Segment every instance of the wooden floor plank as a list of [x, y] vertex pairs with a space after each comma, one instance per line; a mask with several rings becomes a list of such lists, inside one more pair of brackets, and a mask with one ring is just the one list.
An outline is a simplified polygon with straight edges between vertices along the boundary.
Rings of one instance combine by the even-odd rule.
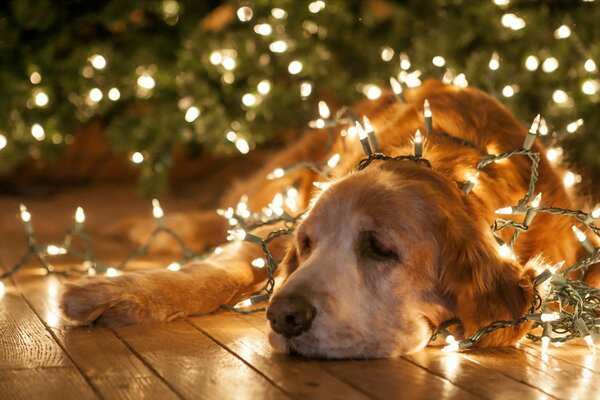
[[119, 336], [181, 394], [186, 398], [201, 399], [281, 399], [290, 398], [287, 394], [253, 369], [185, 321], [179, 321], [171, 323], [122, 328], [117, 330]]
[[139, 398], [174, 399], [179, 397], [161, 379], [129, 350], [127, 346], [123, 343], [108, 329], [96, 327], [76, 327], [64, 319], [58, 307], [58, 298], [62, 283], [57, 275], [40, 276], [29, 270], [25, 270], [13, 277], [17, 287], [25, 297], [31, 306], [39, 316], [50, 328], [69, 356], [100, 394], [107, 399], [134, 399]]
[[456, 385], [470, 392], [486, 398], [497, 398], [500, 387], [502, 399], [548, 399], [552, 397], [537, 389], [517, 381], [495, 370], [483, 367], [467, 359], [456, 353], [442, 353], [439, 347], [431, 347], [404, 358], [429, 371], [450, 381]]
[[40, 400], [45, 399], [52, 400], [59, 399], [63, 400], [74, 399], [79, 400], [94, 399], [98, 398], [93, 391], [83, 380], [78, 370], [72, 366], [65, 367], [23, 369], [19, 370], [0, 369], [0, 398], [14, 400], [29, 400], [33, 399]]
[[[455, 396], [465, 399], [478, 398], [470, 393], [457, 387], [450, 382], [424, 370], [405, 360], [397, 359], [395, 360], [327, 361], [311, 361], [309, 365], [314, 365], [358, 390], [374, 398], [396, 398], [400, 395], [404, 398], [451, 398]], [[252, 314], [242, 317], [260, 331], [266, 337], [269, 329], [264, 314]], [[421, 380], [425, 385], [414, 385]]]
[[600, 355], [592, 353], [588, 347], [580, 341], [574, 340], [560, 347], [551, 345], [544, 356], [541, 351], [540, 345], [524, 340], [520, 344], [520, 349], [531, 354], [545, 362], [546, 356], [560, 361], [558, 362], [567, 362], [566, 366], [573, 364], [584, 368], [594, 373], [598, 377], [595, 379], [600, 379]]
[[554, 397], [567, 399], [576, 398], [596, 398], [600, 392], [600, 380], [593, 379], [589, 370], [551, 360], [545, 362], [526, 352], [512, 348], [499, 348], [497, 349], [487, 349], [468, 351], [461, 353], [462, 356], [485, 367], [496, 370], [507, 376], [537, 388]]
[[218, 313], [209, 315], [190, 318], [191, 323], [259, 371], [295, 398], [300, 399], [368, 399], [369, 397], [324, 371], [318, 362], [276, 354], [268, 342], [266, 334], [251, 323], [259, 319], [263, 325], [266, 321], [265, 313], [256, 314], [251, 316], [232, 313]]

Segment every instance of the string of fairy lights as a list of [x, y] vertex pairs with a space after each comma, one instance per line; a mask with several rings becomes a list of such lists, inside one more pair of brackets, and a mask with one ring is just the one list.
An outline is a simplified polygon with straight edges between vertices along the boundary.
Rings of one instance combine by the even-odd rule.
[[[600, 305], [600, 290], [588, 286], [582, 279], [589, 266], [600, 261], [600, 248], [594, 246], [584, 231], [574, 224], [573, 233], [589, 254], [574, 265], [564, 268], [564, 262], [542, 270], [534, 280], [534, 296], [527, 313], [514, 320], [494, 321], [464, 340], [456, 340], [448, 330], [451, 325], [461, 323], [454, 319], [441, 325], [433, 338], [443, 335], [447, 344], [443, 351], [465, 350], [471, 347], [485, 335], [497, 330], [529, 322], [534, 323], [527, 337], [534, 341], [541, 341], [544, 353], [551, 343], [562, 343], [580, 336], [595, 353], [595, 347], [591, 332], [600, 332], [600, 318], [596, 318]], [[223, 306], [233, 311], [245, 313], [265, 310], [253, 306], [269, 298], [273, 292], [278, 263], [271, 254], [268, 245], [275, 239], [292, 233], [305, 212], [298, 213], [298, 191], [293, 185], [281, 193], [277, 193], [269, 204], [256, 213], [248, 209], [248, 198], [244, 195], [235, 207], [217, 210], [218, 214], [226, 218], [230, 227], [227, 241], [245, 241], [259, 246], [265, 257], [253, 259], [250, 264], [256, 268], [267, 268], [268, 281], [261, 291], [232, 306]], [[64, 240], [59, 244], [38, 244], [29, 212], [25, 205], [21, 205], [20, 212], [27, 240], [28, 250], [19, 262], [0, 277], [5, 278], [15, 273], [35, 258], [47, 273], [58, 272], [47, 258], [53, 256], [69, 254], [81, 260], [83, 267], [59, 271], [63, 273], [75, 272], [91, 274], [102, 273], [109, 277], [118, 275], [127, 268], [128, 261], [147, 253], [152, 242], [158, 234], [165, 233], [174, 238], [183, 252], [183, 260], [169, 264], [168, 269], [177, 272], [182, 262], [202, 259], [207, 254], [196, 254], [188, 248], [182, 239], [163, 223], [164, 212], [157, 199], [152, 201], [152, 214], [156, 221], [156, 228], [146, 243], [133, 251], [119, 264], [112, 266], [96, 259], [93, 253], [91, 240], [84, 228], [85, 214], [81, 206], [75, 211], [74, 226], [66, 231]], [[503, 257], [517, 259], [512, 250], [520, 233], [528, 230], [537, 213], [547, 213], [573, 218], [583, 227], [600, 237], [600, 228], [594, 223], [600, 216], [600, 208], [587, 212], [541, 205], [542, 193], [535, 194], [540, 155], [531, 148], [539, 132], [541, 118], [538, 114], [531, 125], [522, 148], [495, 155], [491, 154], [484, 155], [481, 160], [459, 185], [467, 195], [476, 188], [479, 172], [494, 163], [515, 156], [528, 156], [531, 161], [530, 181], [527, 192], [516, 204], [495, 210], [498, 215], [524, 216], [521, 220], [496, 218], [492, 230], [498, 243], [498, 253]], [[357, 136], [367, 157], [358, 163], [357, 169], [362, 170], [376, 161], [411, 161], [432, 169], [431, 163], [423, 156], [425, 138], [439, 134], [456, 139], [460, 144], [476, 146], [444, 132], [433, 132], [432, 125], [433, 114], [429, 102], [425, 100], [423, 113], [425, 133], [417, 130], [412, 140], [413, 154], [391, 157], [378, 152], [378, 142], [374, 128], [365, 116], [361, 122], [355, 114], [345, 109], [331, 118], [329, 108], [324, 103], [319, 106], [319, 119], [311, 124], [332, 127], [342, 125], [348, 127], [342, 138]], [[342, 156], [336, 153], [323, 163], [299, 163], [276, 169], [266, 179], [278, 179], [300, 168], [316, 169], [327, 178]], [[254, 229], [271, 225], [276, 228], [264, 238], [251, 234]], [[494, 233], [510, 227], [515, 231], [507, 244]], [[83, 240], [83, 250], [79, 250], [72, 243], [77, 236]], [[392, 83], [398, 101], [404, 101], [397, 84]], [[315, 182], [315, 186], [325, 190], [329, 183]], [[218, 254], [224, 250], [221, 246], [213, 250]], [[542, 330], [541, 334], [535, 332], [539, 326]], [[567, 276], [579, 276], [573, 279]]]

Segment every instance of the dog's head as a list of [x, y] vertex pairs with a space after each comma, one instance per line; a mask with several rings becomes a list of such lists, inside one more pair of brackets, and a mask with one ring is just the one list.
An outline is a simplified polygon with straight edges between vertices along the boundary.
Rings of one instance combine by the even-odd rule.
[[[276, 350], [314, 357], [336, 358], [385, 357], [417, 351], [426, 345], [436, 326], [452, 317], [460, 318], [465, 334], [470, 334], [483, 325], [497, 319], [512, 319], [524, 312], [531, 298], [531, 273], [525, 273], [518, 263], [501, 257], [486, 220], [480, 202], [473, 202], [450, 180], [432, 170], [408, 161], [386, 161], [349, 175], [322, 193], [303, 222], [298, 226], [294, 243], [283, 263], [290, 276], [273, 297], [267, 313], [272, 329], [270, 339]], [[485, 336], [486, 344], [509, 344], [523, 333], [516, 328]]]

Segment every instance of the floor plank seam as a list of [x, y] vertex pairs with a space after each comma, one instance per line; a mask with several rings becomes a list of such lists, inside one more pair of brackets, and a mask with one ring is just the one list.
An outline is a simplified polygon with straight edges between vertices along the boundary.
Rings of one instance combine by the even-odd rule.
[[454, 382], [441, 374], [437, 373], [436, 372], [425, 367], [420, 365], [413, 361], [404, 357], [400, 358], [426, 371], [431, 374], [440, 378], [445, 381], [446, 381], [455, 386], [475, 396], [480, 398], [485, 399], [485, 397], [483, 397], [479, 394], [475, 393], [471, 390], [463, 386], [456, 382]]
[[186, 323], [192, 327], [192, 328], [197, 330], [208, 338], [216, 344], [234, 356], [241, 361], [251, 369], [257, 373], [262, 376], [271, 384], [276, 387], [284, 393], [290, 398], [295, 399], [293, 395], [280, 386], [259, 370], [254, 366], [245, 360], [227, 346], [216, 339], [199, 327], [197, 326], [186, 318], [185, 319]]
[[162, 382], [180, 399], [186, 399], [183, 395], [177, 391], [175, 387], [172, 385], [140, 354], [115, 330], [114, 329], [110, 329], [117, 339], [121, 341], [134, 356], [144, 365]]
[[52, 330], [38, 313], [28, 299], [24, 295], [17, 284], [11, 276], [10, 278], [11, 282], [14, 287], [18, 289], [18, 293], [28, 307], [40, 321], [46, 330], [61, 349], [74, 367], [78, 372], [91, 389], [97, 398], [104, 400], [105, 399], [97, 387], [93, 384], [91, 380], [84, 372], [74, 360], [58, 338]]

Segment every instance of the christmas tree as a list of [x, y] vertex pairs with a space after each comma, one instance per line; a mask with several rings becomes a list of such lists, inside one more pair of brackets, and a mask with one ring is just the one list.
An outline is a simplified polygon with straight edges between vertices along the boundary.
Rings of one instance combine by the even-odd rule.
[[[380, 96], [392, 75], [408, 87], [419, 85], [423, 78], [437, 78], [459, 85], [476, 85], [497, 97], [525, 121], [540, 113], [544, 118], [541, 132], [556, 161], [563, 155], [596, 176], [600, 175], [600, 116], [595, 111], [600, 100], [600, 83], [596, 61], [598, 57], [600, 7], [593, 1], [434, 0], [430, 1], [312, 1], [196, 2], [192, 0], [64, 2], [45, 0], [10, 0], [0, 5], [0, 51], [3, 56], [0, 80], [4, 95], [0, 100], [4, 116], [0, 121], [0, 174], [6, 174], [28, 159], [51, 160], [73, 142], [76, 128], [99, 121], [113, 151], [132, 161], [149, 193], [159, 189], [171, 164], [174, 149], [180, 147], [190, 152], [247, 153], [257, 146], [279, 146], [289, 139], [283, 133], [305, 126], [316, 114], [319, 100], [338, 106]], [[566, 176], [568, 184], [577, 180], [577, 175]]]

